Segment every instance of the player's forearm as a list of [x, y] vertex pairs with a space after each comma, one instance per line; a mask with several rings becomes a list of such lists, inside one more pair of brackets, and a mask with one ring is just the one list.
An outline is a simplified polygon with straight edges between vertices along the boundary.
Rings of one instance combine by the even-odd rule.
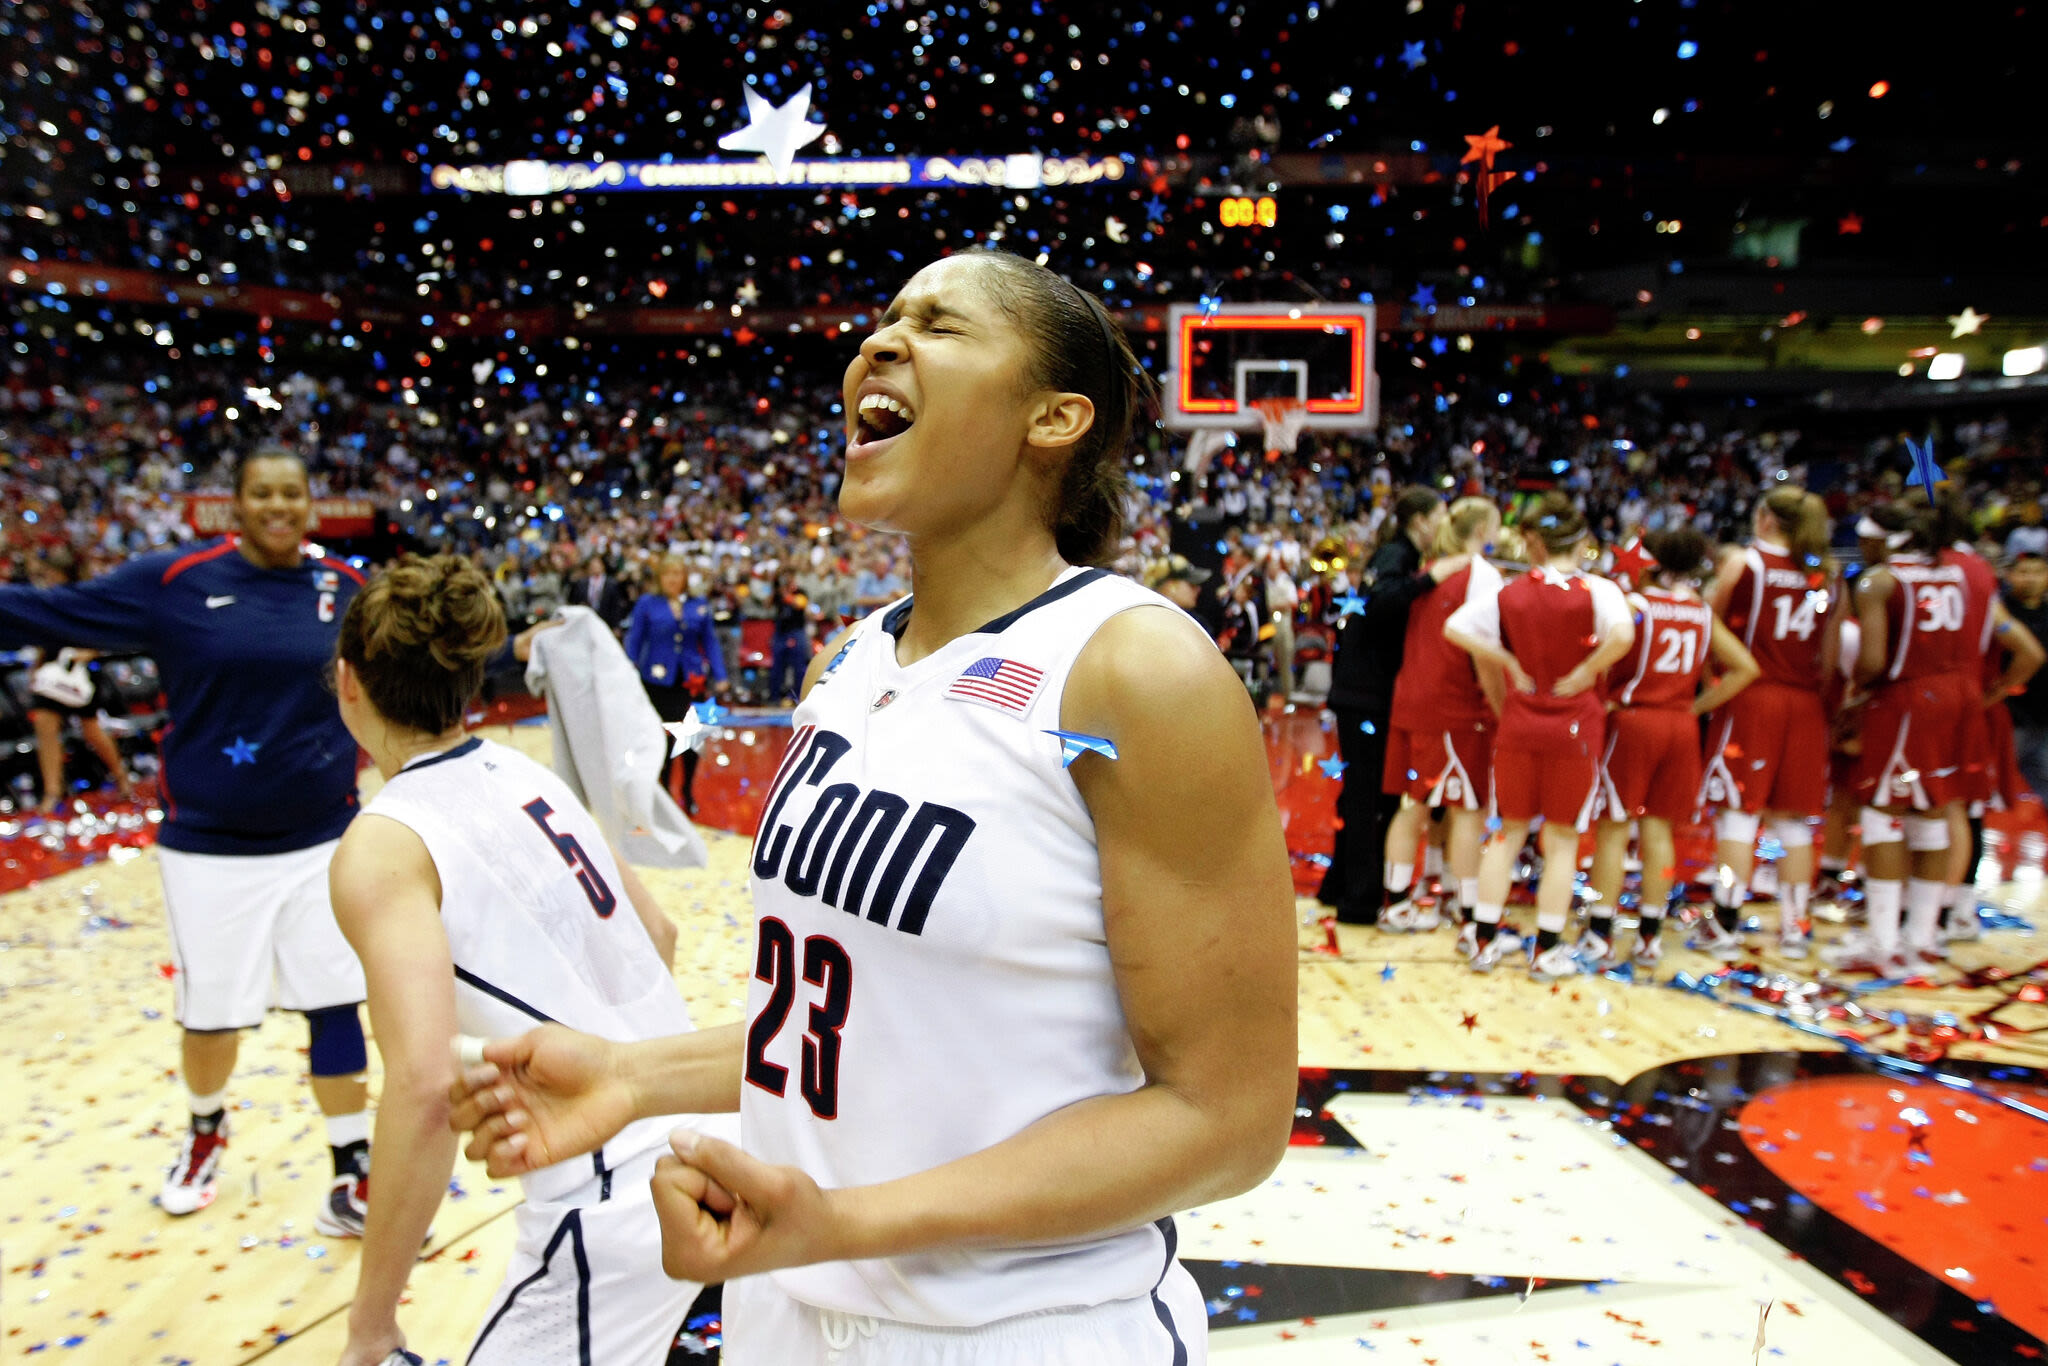
[[1090, 1237], [1138, 1226], [1197, 1205], [1238, 1195], [1269, 1175], [1284, 1152], [1292, 1116], [1292, 1067], [1272, 1084], [1251, 1087], [1265, 1103], [1247, 1103], [1241, 1096], [1212, 1106], [1158, 1084], [1117, 1096], [1092, 1098], [1060, 1110], [992, 1148], [900, 1180], [827, 1192], [839, 1211], [844, 1260], [896, 1256], [947, 1248], [1024, 1245]]
[[1512, 655], [1499, 645], [1480, 636], [1446, 626], [1444, 633], [1445, 639], [1450, 643], [1470, 653], [1476, 660], [1491, 664], [1504, 670], [1515, 663]]
[[1628, 653], [1635, 643], [1635, 630], [1632, 623], [1624, 622], [1609, 629], [1601, 643], [1583, 665], [1597, 675], [1603, 674]]
[[1694, 715], [1703, 715], [1718, 709], [1749, 686], [1760, 674], [1759, 670], [1753, 667], [1746, 670], [1731, 670], [1725, 673], [1711, 686], [1699, 694], [1694, 704]]
[[739, 1108], [745, 1044], [745, 1027], [735, 1024], [619, 1046], [619, 1067], [631, 1090], [635, 1119], [677, 1114], [731, 1113]]
[[448, 1104], [444, 1094], [412, 1095], [387, 1078], [386, 1098], [377, 1115], [373, 1151], [384, 1158], [374, 1172], [356, 1295], [349, 1315], [352, 1330], [367, 1335], [395, 1323], [396, 1310], [411, 1271], [445, 1193], [457, 1150], [457, 1139], [447, 1124]]

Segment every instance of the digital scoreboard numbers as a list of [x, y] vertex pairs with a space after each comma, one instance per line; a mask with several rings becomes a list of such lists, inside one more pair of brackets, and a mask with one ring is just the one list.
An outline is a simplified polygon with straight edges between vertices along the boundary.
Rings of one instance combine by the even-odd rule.
[[1218, 202], [1218, 220], [1221, 226], [1235, 228], [1272, 227], [1277, 224], [1277, 204], [1274, 198], [1267, 196], [1255, 198], [1241, 196], [1224, 198]]

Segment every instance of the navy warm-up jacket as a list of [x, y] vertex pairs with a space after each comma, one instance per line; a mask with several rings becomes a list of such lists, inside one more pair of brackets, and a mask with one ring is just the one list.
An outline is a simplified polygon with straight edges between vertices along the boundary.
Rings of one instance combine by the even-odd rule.
[[364, 578], [341, 560], [309, 554], [296, 570], [263, 570], [239, 553], [236, 538], [140, 556], [101, 577], [75, 585], [43, 589], [0, 584], [0, 649], [34, 645], [146, 651], [158, 664], [170, 718], [161, 737], [165, 820], [158, 839], [167, 848], [202, 854], [254, 855], [292, 851], [338, 838], [356, 811], [357, 745], [346, 729], [326, 679], [342, 615]]

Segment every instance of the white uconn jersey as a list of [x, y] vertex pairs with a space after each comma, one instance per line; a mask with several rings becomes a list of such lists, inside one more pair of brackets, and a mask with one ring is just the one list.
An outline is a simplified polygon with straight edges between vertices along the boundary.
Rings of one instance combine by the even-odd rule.
[[[442, 888], [441, 911], [455, 969], [457, 1022], [463, 1033], [482, 1036], [516, 1035], [548, 1020], [614, 1041], [633, 1041], [687, 1032], [692, 1024], [673, 980], [629, 901], [610, 850], [596, 822], [555, 774], [518, 751], [473, 737], [449, 750], [413, 762], [393, 777], [364, 810], [403, 824], [420, 836], [434, 862]], [[571, 1159], [529, 1175], [523, 1182], [529, 1199], [554, 1199], [665, 1141], [672, 1119], [636, 1121], [595, 1155]]]
[[[1100, 570], [1069, 570], [1037, 600], [905, 668], [894, 646], [910, 602], [867, 616], [793, 717], [795, 733], [769, 795], [754, 846], [751, 889], [758, 922], [740, 1120], [745, 1147], [764, 1161], [796, 1165], [829, 1188], [869, 1185], [920, 1172], [993, 1146], [1052, 1112], [1089, 1097], [1133, 1091], [1144, 1083], [1111, 974], [1094, 825], [1062, 758], [1061, 697], [1072, 662], [1106, 619], [1137, 606], [1172, 607], [1156, 594]], [[1023, 1313], [1147, 1295], [1159, 1284], [1172, 1253], [1171, 1220], [1085, 1241], [822, 1264], [771, 1273], [785, 1294], [820, 1308], [920, 1324], [972, 1326]]]

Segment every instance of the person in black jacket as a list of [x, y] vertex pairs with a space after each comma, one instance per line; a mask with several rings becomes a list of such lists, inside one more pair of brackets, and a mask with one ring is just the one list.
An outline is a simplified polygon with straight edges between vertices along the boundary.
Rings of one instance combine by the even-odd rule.
[[621, 629], [632, 611], [633, 599], [626, 584], [615, 576], [608, 574], [602, 557], [593, 554], [586, 560], [582, 574], [569, 583], [566, 594], [567, 604], [590, 608], [615, 632]]
[[1430, 488], [1410, 485], [1396, 496], [1358, 590], [1365, 601], [1364, 611], [1347, 614], [1340, 627], [1327, 706], [1335, 713], [1343, 784], [1337, 802], [1338, 826], [1331, 861], [1318, 895], [1344, 923], [1375, 924], [1384, 899], [1382, 871], [1386, 827], [1399, 803], [1381, 792], [1395, 677], [1401, 667], [1409, 607], [1435, 583], [1423, 569], [1424, 549], [1431, 544], [1445, 509], [1440, 497]]

